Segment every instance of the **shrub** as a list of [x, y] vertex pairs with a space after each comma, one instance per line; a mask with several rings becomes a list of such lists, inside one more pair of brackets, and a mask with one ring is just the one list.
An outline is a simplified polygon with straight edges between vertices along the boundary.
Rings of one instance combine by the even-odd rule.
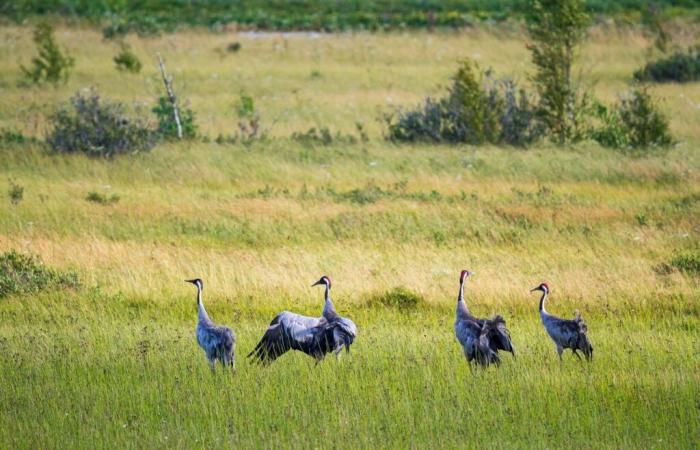
[[369, 307], [382, 306], [403, 311], [414, 310], [424, 305], [425, 301], [422, 296], [402, 286], [399, 286], [385, 292], [372, 294], [367, 298], [366, 303]]
[[105, 205], [116, 203], [121, 199], [117, 194], [113, 194], [110, 196], [105, 195], [95, 191], [90, 191], [86, 197], [86, 200], [92, 202], [100, 204]]
[[68, 108], [62, 108], [51, 117], [50, 122], [52, 128], [47, 138], [48, 145], [54, 152], [80, 152], [92, 156], [111, 157], [118, 154], [133, 153], [150, 150], [154, 144], [153, 133], [142, 120], [128, 117], [124, 114], [124, 107], [119, 103], [113, 103], [102, 101], [95, 90], [90, 90], [87, 94], [77, 93], [70, 100], [72, 111]]
[[0, 143], [11, 144], [19, 144], [36, 143], [36, 139], [31, 137], [24, 136], [20, 131], [9, 129], [0, 129]]
[[519, 89], [514, 81], [506, 79], [498, 80], [494, 79], [490, 71], [480, 72], [477, 66], [467, 61], [462, 64], [454, 78], [447, 97], [439, 99], [428, 98], [422, 106], [414, 110], [400, 111], [386, 118], [388, 127], [388, 138], [394, 141], [406, 141], [411, 142], [422, 141], [477, 144], [492, 143], [501, 143], [519, 146], [527, 145], [537, 139], [542, 133], [542, 127], [538, 120], [532, 99], [523, 89]]
[[235, 42], [229, 43], [226, 49], [228, 53], [236, 53], [241, 50], [242, 46], [240, 43], [241, 42]]
[[321, 127], [319, 128], [313, 127], [305, 132], [294, 132], [292, 135], [292, 139], [298, 142], [306, 144], [315, 144], [327, 146], [336, 143], [349, 144], [353, 144], [357, 143], [357, 138], [350, 134], [342, 134], [339, 130], [334, 133], [327, 127]]
[[697, 46], [685, 52], [678, 51], [669, 56], [648, 63], [641, 69], [634, 72], [634, 79], [638, 81], [657, 82], [676, 82], [680, 83], [689, 82], [700, 80], [700, 46]]
[[18, 184], [12, 180], [9, 180], [10, 186], [8, 191], [8, 195], [12, 204], [15, 205], [19, 204], [22, 201], [24, 192], [24, 187]]
[[598, 116], [604, 124], [604, 126], [592, 132], [592, 137], [602, 145], [610, 148], [646, 149], [654, 147], [661, 148], [669, 146], [674, 142], [670, 134], [668, 120], [660, 110], [644, 86], [638, 86], [627, 96], [622, 98], [612, 110], [598, 104]]
[[35, 28], [33, 38], [38, 50], [38, 56], [32, 58], [32, 65], [29, 69], [21, 66], [22, 73], [34, 83], [39, 83], [43, 81], [47, 81], [55, 84], [62, 80], [67, 80], [70, 68], [74, 65], [74, 60], [65, 50], [61, 51], [55, 41], [53, 35], [53, 27], [47, 23], [41, 23]]
[[260, 117], [256, 109], [253, 97], [242, 90], [236, 105], [236, 111], [238, 118], [237, 126], [238, 130], [236, 134], [226, 136], [221, 134], [216, 138], [216, 142], [220, 144], [242, 142], [240, 143], [249, 144], [256, 140], [264, 139], [268, 133], [262, 128]]
[[697, 251], [690, 251], [678, 253], [672, 257], [669, 263], [671, 266], [683, 273], [691, 275], [696, 275], [700, 274], [700, 252], [696, 250]]
[[79, 286], [79, 282], [77, 274], [71, 271], [61, 272], [44, 265], [38, 257], [24, 254], [11, 250], [0, 255], [0, 298], [13, 294], [27, 294], [36, 293], [46, 289], [75, 288]]
[[123, 42], [120, 45], [120, 51], [113, 59], [116, 65], [118, 70], [123, 71], [127, 71], [133, 73], [139, 73], [142, 67], [142, 64], [135, 54], [131, 50], [130, 46]]
[[[152, 110], [156, 117], [158, 122], [157, 130], [156, 132], [158, 137], [164, 139], [178, 139], [177, 126], [174, 118], [173, 107], [167, 96], [161, 96]], [[182, 129], [182, 137], [185, 139], [194, 139], [197, 135], [197, 127], [195, 123], [194, 113], [191, 109], [178, 106], [178, 110]]]
[[584, 37], [588, 21], [583, 0], [531, 0], [529, 12], [526, 16], [527, 31], [532, 41], [527, 46], [531, 53], [536, 72], [532, 79], [539, 95], [538, 113], [552, 138], [561, 143], [582, 138], [583, 121], [587, 103], [587, 96], [576, 87], [571, 72], [578, 48]]

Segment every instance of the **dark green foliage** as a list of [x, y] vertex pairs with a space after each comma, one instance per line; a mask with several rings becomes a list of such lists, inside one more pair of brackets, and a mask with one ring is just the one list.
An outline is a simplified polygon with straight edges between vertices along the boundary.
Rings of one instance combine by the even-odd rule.
[[404, 311], [414, 310], [426, 304], [425, 299], [420, 295], [403, 286], [399, 286], [387, 291], [373, 294], [368, 297], [366, 301], [367, 306], [374, 307], [381, 306]]
[[9, 180], [10, 186], [8, 191], [8, 195], [12, 204], [15, 205], [19, 204], [22, 201], [24, 192], [24, 187], [18, 184], [12, 180]]
[[236, 53], [241, 50], [242, 46], [240, 43], [241, 42], [233, 42], [228, 45], [226, 49], [227, 49], [227, 52], [232, 53]]
[[90, 191], [86, 197], [86, 200], [92, 202], [104, 205], [107, 205], [116, 203], [121, 199], [117, 194], [113, 194], [110, 196], [94, 191]]
[[36, 26], [34, 32], [33, 39], [37, 47], [38, 55], [32, 59], [31, 67], [28, 68], [21, 66], [22, 73], [33, 83], [39, 83], [46, 81], [56, 84], [57, 82], [67, 80], [69, 71], [74, 64], [74, 59], [64, 51], [60, 50], [53, 37], [53, 27], [47, 23], [41, 23]]
[[490, 143], [523, 146], [531, 143], [541, 135], [542, 128], [537, 119], [531, 97], [511, 80], [494, 80], [491, 71], [483, 73], [472, 63], [467, 61], [462, 64], [454, 78], [447, 96], [437, 100], [428, 98], [423, 105], [414, 110], [399, 111], [394, 115], [387, 117], [388, 138], [394, 141], [481, 144]]
[[678, 51], [669, 56], [647, 63], [643, 68], [638, 70], [633, 74], [636, 81], [661, 82], [675, 82], [682, 83], [700, 80], [700, 46], [696, 46], [688, 49], [686, 52]]
[[563, 143], [581, 138], [583, 134], [583, 116], [586, 110], [587, 96], [575, 85], [571, 71], [578, 48], [584, 37], [588, 23], [583, 0], [532, 0], [530, 12], [526, 16], [527, 30], [532, 41], [528, 45], [536, 71], [532, 79], [539, 95], [538, 113], [549, 134], [556, 142]]
[[[99, 1], [71, 0], [13, 0], [0, 3], [0, 14], [18, 21], [34, 15], [56, 15], [85, 18], [98, 22], [109, 21], [103, 32], [106, 38], [133, 32], [148, 36], [163, 31], [172, 31], [183, 25], [211, 27], [217, 29], [228, 23], [236, 23], [249, 27], [270, 30], [316, 30], [335, 31], [351, 29], [429, 28], [462, 27], [481, 21], [505, 20], [510, 17], [520, 17], [528, 12], [528, 0], [364, 0], [342, 1], [314, 0], [293, 1], [271, 0], [238, 0], [234, 2], [219, 0], [180, 1], [152, 0], [107, 0]], [[647, 9], [648, 0], [585, 0], [587, 11], [597, 14], [623, 14], [626, 18]], [[697, 0], [656, 0], [660, 12], [670, 11], [678, 15], [697, 7]]]
[[133, 153], [150, 150], [155, 142], [153, 134], [145, 122], [137, 118], [132, 118], [125, 115], [123, 104], [102, 101], [94, 89], [85, 94], [78, 92], [70, 101], [70, 108], [62, 108], [50, 118], [51, 129], [47, 138], [47, 142], [52, 151], [65, 153], [78, 152], [84, 153], [90, 156], [111, 157], [118, 154]]
[[142, 67], [142, 64], [135, 54], [131, 50], [130, 46], [127, 44], [122, 42], [120, 46], [120, 52], [114, 57], [114, 61], [116, 65], [118, 70], [123, 71], [127, 71], [133, 73], [139, 73]]
[[238, 118], [237, 126], [239, 131], [232, 135], [220, 135], [216, 138], [216, 142], [220, 144], [232, 144], [239, 142], [247, 145], [257, 140], [266, 138], [267, 132], [263, 129], [258, 111], [256, 110], [254, 98], [245, 92], [241, 90], [236, 106], [236, 111]]
[[660, 110], [649, 94], [647, 88], [643, 86], [638, 86], [627, 96], [622, 98], [619, 103], [610, 109], [599, 104], [598, 109], [598, 116], [603, 124], [600, 128], [592, 130], [591, 137], [604, 146], [613, 148], [630, 149], [644, 149], [666, 147], [674, 142], [670, 134], [668, 120]]
[[10, 129], [0, 129], [0, 143], [9, 144], [24, 144], [35, 143], [38, 141], [34, 138], [25, 136], [19, 131], [14, 130]]
[[[158, 103], [153, 107], [152, 111], [157, 118], [158, 124], [156, 133], [160, 139], [178, 139], [177, 129], [177, 125], [174, 118], [173, 107], [167, 96], [162, 96], [158, 99]], [[197, 129], [194, 112], [191, 109], [178, 106], [179, 115], [182, 129], [182, 135], [183, 139], [194, 139], [197, 135]]]
[[353, 144], [357, 143], [357, 138], [350, 134], [344, 134], [339, 131], [333, 133], [328, 127], [321, 127], [319, 128], [313, 127], [305, 132], [294, 132], [292, 135], [292, 139], [300, 143], [322, 145], [326, 146], [334, 144]]
[[700, 275], [700, 251], [696, 250], [694, 251], [688, 251], [680, 252], [673, 256], [670, 261], [669, 264], [681, 272], [690, 275]]
[[11, 250], [0, 255], [0, 298], [13, 294], [32, 294], [49, 289], [77, 288], [79, 284], [78, 275], [73, 272], [61, 272], [46, 266], [38, 257], [24, 254]]

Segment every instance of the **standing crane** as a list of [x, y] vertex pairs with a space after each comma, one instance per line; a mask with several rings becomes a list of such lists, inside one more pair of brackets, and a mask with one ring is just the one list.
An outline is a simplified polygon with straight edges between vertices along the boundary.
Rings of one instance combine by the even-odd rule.
[[473, 316], [469, 311], [464, 300], [464, 285], [467, 277], [474, 274], [467, 270], [463, 270], [460, 275], [460, 286], [457, 300], [456, 319], [454, 326], [455, 334], [458, 341], [462, 346], [466, 358], [469, 363], [473, 361], [483, 366], [487, 366], [493, 363], [500, 364], [499, 350], [511, 352], [515, 357], [515, 352], [503, 316], [497, 315], [490, 319], [480, 319]]
[[212, 370], [215, 370], [215, 365], [218, 359], [224, 367], [230, 366], [233, 371], [235, 371], [235, 352], [234, 352], [236, 340], [233, 332], [229, 327], [215, 325], [209, 317], [202, 302], [202, 297], [203, 283], [201, 279], [184, 280], [197, 286], [198, 323], [196, 329], [196, 335], [199, 346], [205, 351], [206, 357]]
[[311, 286], [325, 285], [325, 304], [320, 318], [309, 317], [286, 311], [279, 314], [274, 318], [258, 344], [247, 356], [264, 364], [270, 363], [291, 349], [300, 351], [314, 358], [317, 364], [323, 359], [327, 353], [333, 352], [338, 360], [344, 347], [349, 354], [351, 345], [356, 337], [357, 329], [354, 323], [349, 319], [340, 316], [336, 311], [330, 297], [331, 281], [329, 277], [324, 275]]
[[546, 283], [542, 283], [538, 286], [530, 291], [532, 292], [541, 290], [542, 294], [539, 305], [539, 310], [542, 322], [547, 332], [556, 345], [557, 352], [561, 361], [564, 348], [570, 348], [575, 356], [580, 360], [581, 358], [577, 351], [578, 349], [582, 351], [587, 360], [591, 360], [593, 355], [593, 348], [587, 335], [587, 327], [581, 315], [577, 311], [573, 320], [560, 318], [549, 314], [545, 308], [545, 302], [549, 293], [549, 288]]

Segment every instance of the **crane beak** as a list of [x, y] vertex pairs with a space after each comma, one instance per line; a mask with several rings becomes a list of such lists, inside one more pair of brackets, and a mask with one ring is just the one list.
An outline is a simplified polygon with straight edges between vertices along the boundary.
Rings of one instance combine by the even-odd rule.
[[541, 288], [537, 287], [530, 290], [530, 292], [533, 292], [541, 290], [539, 289]]
[[317, 285], [323, 284], [321, 280], [318, 281], [311, 285], [311, 287], [313, 287]]
[[193, 279], [189, 280], [183, 280], [186, 282], [194, 284], [195, 280]]

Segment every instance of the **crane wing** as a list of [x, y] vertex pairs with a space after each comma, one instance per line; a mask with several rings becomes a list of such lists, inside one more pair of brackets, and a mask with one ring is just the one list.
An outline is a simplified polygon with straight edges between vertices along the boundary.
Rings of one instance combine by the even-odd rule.
[[309, 317], [285, 311], [277, 315], [272, 321], [261, 339], [253, 350], [247, 355], [258, 361], [264, 363], [270, 363], [291, 349], [298, 349], [302, 350], [308, 348], [313, 345], [321, 319]]
[[491, 347], [497, 350], [503, 350], [515, 354], [514, 348], [512, 344], [509, 332], [506, 327], [505, 321], [502, 316], [498, 315], [488, 321], [489, 325], [489, 338]]

